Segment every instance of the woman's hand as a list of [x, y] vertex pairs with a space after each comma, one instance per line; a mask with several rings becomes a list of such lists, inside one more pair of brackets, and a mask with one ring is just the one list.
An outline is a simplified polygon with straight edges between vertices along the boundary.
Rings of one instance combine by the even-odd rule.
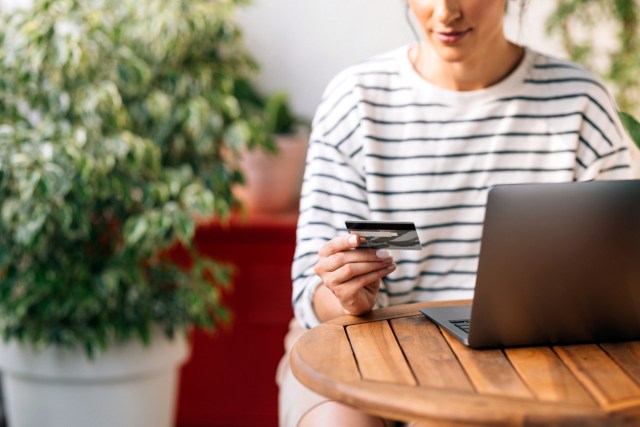
[[363, 249], [355, 249], [360, 243], [360, 237], [353, 234], [333, 238], [319, 249], [319, 259], [314, 270], [317, 275], [322, 278], [324, 286], [332, 292], [346, 313], [356, 315], [362, 314], [371, 310], [375, 303], [378, 290], [380, 286], [380, 279], [395, 270], [395, 265], [392, 258], [387, 250]]

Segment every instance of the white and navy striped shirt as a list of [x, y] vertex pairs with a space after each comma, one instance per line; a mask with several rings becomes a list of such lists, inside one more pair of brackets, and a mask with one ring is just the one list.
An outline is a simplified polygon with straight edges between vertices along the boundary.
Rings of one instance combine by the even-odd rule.
[[507, 78], [488, 88], [469, 92], [450, 91], [430, 84], [417, 74], [408, 59], [409, 45], [345, 70], [330, 83], [314, 118], [301, 197], [296, 250], [292, 269], [294, 311], [299, 322], [309, 329], [319, 323], [312, 306], [313, 294], [322, 281], [313, 271], [320, 247], [336, 235], [346, 233], [345, 219], [415, 221], [423, 247], [422, 252], [404, 251], [393, 253], [398, 268], [383, 280], [377, 303], [382, 306], [419, 301], [472, 298], [488, 187], [498, 184], [628, 178], [632, 176], [630, 155], [635, 148], [621, 126], [610, 94], [597, 77], [575, 64], [527, 50], [521, 63]]

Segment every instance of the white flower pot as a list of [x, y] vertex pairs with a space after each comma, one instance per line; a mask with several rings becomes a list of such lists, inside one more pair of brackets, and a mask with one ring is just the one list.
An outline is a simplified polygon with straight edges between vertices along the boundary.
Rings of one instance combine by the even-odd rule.
[[188, 357], [189, 349], [185, 335], [178, 333], [172, 342], [159, 331], [153, 336], [149, 348], [137, 341], [118, 346], [112, 346], [108, 351], [98, 354], [94, 360], [89, 360], [84, 352], [52, 347], [36, 353], [31, 348], [12, 341], [6, 343], [0, 340], [0, 365], [6, 416], [10, 427], [115, 427], [169, 427], [173, 425], [177, 393], [179, 369]]

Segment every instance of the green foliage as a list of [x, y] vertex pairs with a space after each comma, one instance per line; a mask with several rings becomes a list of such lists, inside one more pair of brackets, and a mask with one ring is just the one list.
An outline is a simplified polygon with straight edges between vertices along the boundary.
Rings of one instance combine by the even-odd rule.
[[[221, 299], [221, 291], [230, 285], [232, 267], [201, 257], [192, 243], [196, 215], [226, 217], [235, 204], [230, 186], [241, 180], [240, 172], [224, 162], [223, 150], [268, 145], [263, 138], [265, 123], [260, 112], [246, 111], [235, 94], [237, 82], [247, 79], [257, 66], [242, 48], [241, 34], [232, 16], [238, 0], [37, 0], [31, 9], [0, 15], [0, 252], [0, 332], [5, 339], [15, 339], [41, 347], [50, 344], [84, 348], [88, 353], [135, 336], [147, 342], [153, 325], [162, 325], [168, 335], [192, 326], [214, 328], [229, 318]], [[188, 270], [168, 261], [162, 250], [181, 241], [194, 263]]]
[[295, 132], [296, 120], [291, 111], [288, 104], [288, 94], [280, 92], [271, 96], [266, 100], [264, 108], [265, 112], [265, 120], [267, 128], [273, 133], [280, 134], [289, 134]]
[[289, 104], [289, 96], [284, 92], [278, 92], [266, 97], [259, 93], [253, 84], [248, 78], [237, 81], [236, 88], [236, 94], [241, 104], [246, 111], [251, 111], [255, 114], [261, 114], [264, 119], [265, 127], [269, 134], [291, 134], [296, 132], [298, 126], [307, 124], [305, 120], [295, 115], [292, 110]]
[[639, 148], [640, 146], [640, 122], [630, 115], [620, 111], [619, 115], [624, 126], [628, 132], [630, 136]]
[[[640, 115], [640, 43], [640, 1], [633, 0], [558, 0], [557, 7], [547, 23], [548, 31], [560, 33], [565, 48], [572, 59], [600, 72], [614, 86], [617, 101], [622, 111], [632, 111]], [[611, 24], [616, 28], [615, 45], [612, 49], [609, 42], [605, 48], [597, 37], [599, 33], [593, 29]]]

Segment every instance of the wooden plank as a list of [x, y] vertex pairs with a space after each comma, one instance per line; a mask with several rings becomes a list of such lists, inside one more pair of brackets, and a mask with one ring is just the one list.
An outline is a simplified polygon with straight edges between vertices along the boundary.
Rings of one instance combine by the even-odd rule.
[[420, 386], [425, 387], [446, 388], [450, 390], [455, 390], [473, 392], [473, 387], [446, 341], [435, 324], [427, 320], [425, 316], [408, 317], [391, 320], [391, 325], [402, 350]]
[[620, 421], [618, 424], [628, 426], [636, 426], [640, 425], [640, 400], [627, 400], [622, 403], [609, 406], [607, 410], [610, 419], [615, 422]]
[[606, 344], [601, 344], [601, 346], [606, 353], [638, 384], [640, 384], [640, 342], [635, 341], [633, 342], [614, 343]]
[[454, 300], [450, 301], [423, 302], [399, 305], [372, 310], [371, 312], [358, 316], [350, 315], [342, 316], [327, 322], [328, 324], [343, 325], [349, 325], [390, 319], [411, 316], [422, 315], [419, 311], [420, 308], [438, 306], [463, 305], [467, 305], [471, 304], [471, 300]]
[[583, 345], [557, 346], [553, 349], [576, 377], [596, 399], [598, 403], [604, 407], [630, 399], [636, 399], [640, 397], [640, 388], [597, 344], [585, 344]]
[[534, 397], [501, 350], [475, 350], [465, 346], [445, 331], [443, 330], [443, 334], [449, 344], [454, 352], [478, 393], [517, 398], [524, 398], [533, 399]]
[[336, 388], [336, 383], [352, 383], [360, 380], [360, 374], [343, 327], [334, 325], [321, 325], [304, 333], [295, 344], [291, 352], [290, 360], [293, 373], [302, 383], [311, 389], [323, 395], [332, 396]]
[[561, 402], [576, 404], [581, 404], [593, 406], [595, 402], [553, 351], [548, 347], [534, 347], [530, 348], [511, 348], [504, 351], [517, 372], [537, 398], [542, 401]]
[[410, 369], [398, 344], [388, 321], [381, 321], [352, 325], [345, 328], [363, 380], [397, 383], [395, 384], [416, 385], [416, 381]]
[[629, 427], [637, 424], [632, 417], [613, 422], [608, 415], [597, 406], [574, 405], [565, 403], [547, 402], [531, 399], [513, 399], [504, 397], [434, 388], [402, 386], [388, 383], [376, 383], [362, 381], [353, 385], [349, 392], [350, 399], [349, 404], [366, 412], [387, 418], [410, 422], [420, 421], [420, 425], [437, 426], [448, 423], [458, 423], [473, 426], [511, 427], [520, 426], [607, 427], [622, 426]]

